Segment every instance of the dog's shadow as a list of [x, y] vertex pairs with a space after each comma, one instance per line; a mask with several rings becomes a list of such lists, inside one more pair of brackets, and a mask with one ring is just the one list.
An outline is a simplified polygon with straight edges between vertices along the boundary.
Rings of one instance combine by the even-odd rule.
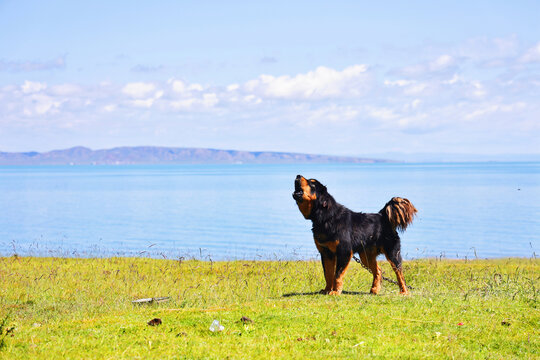
[[[282, 297], [304, 296], [320, 295], [322, 294], [319, 291], [315, 292], [303, 292], [287, 293], [282, 295]], [[371, 293], [367, 292], [347, 291], [342, 291], [342, 295], [371, 295]]]

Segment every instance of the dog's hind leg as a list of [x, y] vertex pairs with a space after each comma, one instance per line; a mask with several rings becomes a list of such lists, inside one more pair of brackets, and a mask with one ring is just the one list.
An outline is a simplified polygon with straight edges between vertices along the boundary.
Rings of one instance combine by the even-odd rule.
[[402, 260], [401, 253], [399, 245], [391, 249], [385, 249], [385, 255], [396, 275], [398, 284], [400, 288], [400, 294], [405, 295], [409, 294], [405, 281], [403, 274], [402, 267]]
[[336, 261], [335, 278], [333, 286], [333, 291], [329, 294], [336, 295], [340, 295], [342, 291], [343, 287], [343, 279], [351, 260], [353, 254], [352, 250], [347, 251], [343, 250], [345, 251], [337, 252], [336, 256], [337, 260]]
[[360, 258], [362, 262], [370, 271], [373, 275], [373, 279], [372, 286], [369, 292], [375, 295], [379, 293], [381, 286], [382, 271], [377, 263], [376, 256], [377, 258], [376, 252], [371, 251], [369, 252], [363, 251], [358, 254], [360, 254]]

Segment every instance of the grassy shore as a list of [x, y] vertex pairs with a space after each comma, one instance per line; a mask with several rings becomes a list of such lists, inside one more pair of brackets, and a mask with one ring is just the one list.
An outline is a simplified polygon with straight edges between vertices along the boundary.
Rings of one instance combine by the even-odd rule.
[[[414, 288], [409, 296], [400, 296], [396, 285], [384, 282], [380, 296], [368, 295], [372, 276], [357, 264], [351, 265], [344, 282], [346, 293], [338, 297], [313, 294], [323, 286], [324, 280], [319, 261], [247, 261], [217, 262], [161, 260], [144, 258], [117, 258], [91, 259], [11, 257], [0, 259], [0, 324], [5, 320], [0, 337], [0, 358], [181, 358], [195, 359], [298, 358], [468, 358], [523, 359], [540, 357], [540, 311], [538, 307], [540, 259], [460, 260], [419, 260], [404, 262], [405, 278]], [[150, 305], [132, 305], [132, 299], [169, 296], [171, 301]], [[226, 328], [221, 332], [210, 332], [209, 325], [217, 318]], [[163, 323], [158, 326], [148, 326], [147, 321], [159, 317]], [[390, 277], [393, 273], [387, 264], [383, 264], [383, 272]], [[244, 316], [254, 322], [239, 321]]]

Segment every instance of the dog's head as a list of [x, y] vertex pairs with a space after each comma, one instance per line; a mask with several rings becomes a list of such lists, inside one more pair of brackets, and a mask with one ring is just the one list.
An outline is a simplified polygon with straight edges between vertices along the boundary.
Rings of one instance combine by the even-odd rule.
[[292, 195], [297, 204], [298, 207], [303, 216], [307, 219], [309, 218], [314, 207], [320, 206], [325, 207], [328, 205], [326, 199], [327, 195], [327, 188], [315, 179], [307, 179], [300, 175], [297, 175], [295, 182], [295, 190]]

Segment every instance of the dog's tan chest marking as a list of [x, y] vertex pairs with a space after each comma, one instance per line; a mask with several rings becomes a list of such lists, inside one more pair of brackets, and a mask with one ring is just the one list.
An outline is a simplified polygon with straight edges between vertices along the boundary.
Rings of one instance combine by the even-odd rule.
[[302, 214], [306, 219], [310, 216], [312, 207], [312, 203], [309, 201], [303, 201], [302, 203], [298, 204], [299, 209]]
[[302, 177], [300, 181], [300, 185], [303, 191], [302, 198], [303, 201], [300, 203], [296, 202], [302, 214], [306, 219], [310, 216], [312, 209], [313, 203], [316, 199], [316, 194], [311, 194], [311, 187], [306, 179]]
[[327, 236], [323, 234], [318, 234], [314, 236], [315, 243], [318, 247], [325, 248], [329, 249], [332, 253], [336, 253], [337, 248], [340, 242], [340, 240], [338, 239], [327, 241]]

